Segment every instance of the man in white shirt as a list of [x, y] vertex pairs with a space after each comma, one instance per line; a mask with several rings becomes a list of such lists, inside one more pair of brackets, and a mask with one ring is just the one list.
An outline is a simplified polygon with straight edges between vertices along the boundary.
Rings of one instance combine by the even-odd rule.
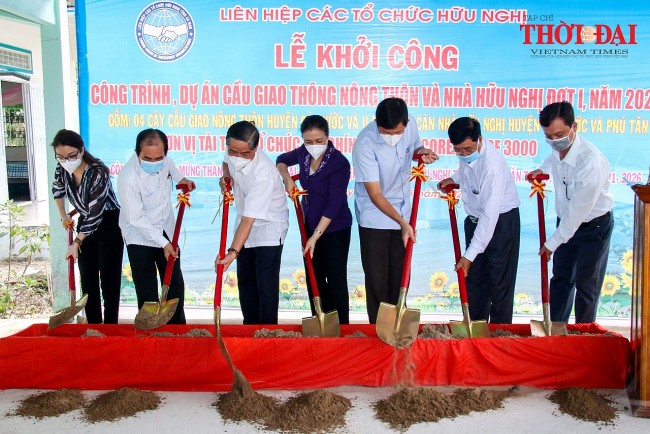
[[484, 320], [500, 324], [512, 324], [513, 304], [520, 243], [520, 231], [519, 198], [511, 172], [502, 154], [488, 141], [482, 137], [480, 123], [472, 118], [461, 116], [449, 125], [448, 134], [459, 160], [459, 168], [452, 177], [439, 181], [438, 188], [443, 191], [449, 184], [460, 184], [463, 204], [468, 214], [464, 223], [466, 249], [464, 254], [455, 266], [456, 270], [463, 268], [466, 278], [471, 320]]
[[439, 159], [436, 154], [422, 146], [415, 119], [409, 115], [407, 105], [402, 99], [391, 97], [381, 101], [376, 108], [375, 119], [360, 132], [353, 148], [352, 157], [356, 180], [355, 189], [355, 211], [359, 228], [360, 250], [365, 279], [367, 309], [370, 323], [375, 323], [380, 303], [397, 304], [399, 295], [406, 245], [409, 238], [415, 241], [415, 233], [409, 222], [411, 211], [410, 179], [413, 153], [423, 154], [422, 161], [427, 164]]
[[166, 157], [168, 149], [167, 135], [156, 128], [140, 131], [136, 139], [135, 153], [122, 168], [118, 176], [118, 194], [122, 207], [119, 223], [126, 245], [139, 308], [147, 301], [159, 302], [157, 272], [161, 278], [165, 272], [169, 255], [176, 257], [174, 263], [168, 295], [168, 299], [178, 298], [179, 302], [174, 316], [170, 319], [169, 324], [185, 324], [184, 305], [184, 282], [180, 267], [180, 253], [178, 248], [174, 250], [170, 241], [174, 231], [175, 219], [171, 201], [172, 191], [176, 184], [187, 184], [190, 190], [194, 190], [194, 183], [181, 175], [170, 158]]
[[550, 282], [550, 312], [552, 321], [568, 322], [575, 296], [575, 311], [576, 323], [590, 323], [595, 321], [600, 293], [605, 275], [613, 224], [612, 208], [613, 196], [609, 191], [610, 165], [602, 153], [591, 143], [577, 134], [573, 108], [570, 103], [565, 101], [549, 104], [539, 113], [539, 121], [548, 143], [554, 151], [543, 162], [541, 167], [530, 173], [532, 177], [542, 173], [550, 173], [555, 187], [555, 205], [558, 221], [556, 230], [539, 251], [539, 255], [546, 255], [549, 260], [553, 254], [553, 276]]
[[237, 258], [237, 273], [241, 307], [245, 324], [278, 324], [279, 292], [279, 277], [283, 244], [287, 234], [289, 214], [286, 195], [280, 175], [275, 165], [263, 151], [258, 149], [259, 133], [253, 122], [241, 121], [232, 125], [228, 130], [226, 136], [227, 155], [224, 159], [223, 167], [224, 175], [220, 181], [220, 186], [224, 192], [227, 178], [232, 179], [237, 215], [235, 225], [235, 233], [230, 247], [222, 260], [215, 258], [215, 271], [218, 264], [224, 264], [226, 269]]

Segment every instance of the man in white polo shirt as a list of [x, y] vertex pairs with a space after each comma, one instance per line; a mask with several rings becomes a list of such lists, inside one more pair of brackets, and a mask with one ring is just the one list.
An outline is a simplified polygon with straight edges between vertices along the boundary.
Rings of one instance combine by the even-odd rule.
[[282, 251], [288, 228], [288, 212], [287, 199], [280, 175], [275, 165], [263, 151], [258, 149], [259, 133], [253, 122], [241, 121], [234, 124], [228, 129], [226, 137], [227, 154], [223, 164], [224, 175], [219, 184], [224, 191], [226, 177], [232, 179], [237, 215], [235, 225], [235, 233], [230, 247], [222, 260], [215, 258], [215, 270], [218, 264], [224, 264], [226, 269], [237, 258], [237, 273], [241, 307], [245, 324], [278, 324], [279, 290], [279, 277]]

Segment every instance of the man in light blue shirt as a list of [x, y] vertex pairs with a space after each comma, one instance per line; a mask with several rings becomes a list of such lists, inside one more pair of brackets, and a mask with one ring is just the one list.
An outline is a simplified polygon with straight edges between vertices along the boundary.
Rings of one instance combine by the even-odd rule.
[[402, 99], [391, 97], [380, 102], [376, 110], [375, 119], [362, 130], [356, 140], [352, 154], [355, 177], [355, 210], [359, 231], [362, 264], [365, 276], [367, 310], [370, 323], [375, 323], [380, 303], [397, 304], [399, 294], [406, 244], [410, 237], [415, 242], [415, 233], [409, 222], [411, 210], [410, 180], [413, 154], [423, 154], [422, 161], [428, 164], [438, 159], [437, 155], [421, 145], [415, 119], [409, 115], [407, 105]]

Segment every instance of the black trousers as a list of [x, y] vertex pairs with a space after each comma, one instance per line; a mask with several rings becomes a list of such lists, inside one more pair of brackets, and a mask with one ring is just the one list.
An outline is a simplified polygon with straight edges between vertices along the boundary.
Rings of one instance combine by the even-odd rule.
[[[339, 324], [349, 324], [349, 299], [347, 279], [347, 266], [351, 234], [351, 227], [337, 231], [323, 234], [317, 241], [312, 259], [316, 281], [320, 295], [323, 312], [338, 311]], [[309, 278], [307, 278], [307, 287], [313, 316], [315, 312], [313, 302], [313, 295]], [[308, 231], [308, 238], [313, 234]]]
[[553, 254], [553, 276], [550, 281], [550, 311], [552, 321], [568, 322], [575, 298], [575, 313], [576, 323], [590, 323], [595, 321], [600, 293], [606, 271], [610, 241], [614, 223], [612, 213], [608, 212], [604, 215], [582, 224], [569, 241], [559, 246]]
[[248, 248], [243, 248], [237, 260], [237, 273], [239, 294], [244, 324], [278, 324], [279, 292], [279, 280], [281, 259], [283, 244], [275, 246], [267, 246]]
[[369, 321], [373, 325], [376, 321], [380, 303], [385, 302], [396, 305], [398, 300], [406, 250], [403, 243], [401, 230], [379, 229], [367, 228], [359, 226], [360, 252], [365, 277], [366, 301]]
[[[466, 281], [470, 315], [471, 320], [484, 320], [499, 324], [512, 324], [514, 296], [520, 245], [520, 216], [518, 207], [507, 212], [500, 214], [491, 240], [483, 253], [477, 255], [471, 266]], [[464, 222], [464, 226], [467, 248], [469, 246], [478, 224], [468, 216]]]
[[[122, 259], [124, 246], [119, 226], [119, 209], [104, 212], [101, 222], [95, 232], [85, 238], [79, 251], [78, 262], [82, 294], [88, 294], [88, 300], [85, 308], [85, 312], [88, 323], [93, 324], [107, 323], [108, 324], [118, 324], [122, 266]], [[104, 306], [104, 311], [102, 317], [102, 297]], [[84, 221], [82, 217], [80, 223]]]
[[[131, 268], [132, 275], [138, 301], [138, 308], [141, 309], [145, 301], [159, 302], [158, 283], [158, 275], [162, 284], [167, 265], [167, 261], [164, 256], [163, 248], [144, 246], [135, 244], [126, 245]], [[174, 315], [167, 324], [186, 324], [186, 319], [184, 313], [184, 281], [181, 269], [181, 255], [179, 250], [179, 255], [173, 263], [173, 269], [167, 297], [168, 300], [178, 298], [178, 304]]]

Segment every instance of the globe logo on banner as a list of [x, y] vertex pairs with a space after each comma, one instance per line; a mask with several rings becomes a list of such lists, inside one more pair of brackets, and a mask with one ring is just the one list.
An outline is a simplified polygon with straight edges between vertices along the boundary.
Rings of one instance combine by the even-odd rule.
[[157, 61], [166, 62], [176, 61], [188, 53], [192, 46], [195, 34], [194, 22], [188, 11], [177, 3], [167, 1], [151, 3], [139, 14], [135, 28], [135, 34], [139, 46], [146, 55]]

